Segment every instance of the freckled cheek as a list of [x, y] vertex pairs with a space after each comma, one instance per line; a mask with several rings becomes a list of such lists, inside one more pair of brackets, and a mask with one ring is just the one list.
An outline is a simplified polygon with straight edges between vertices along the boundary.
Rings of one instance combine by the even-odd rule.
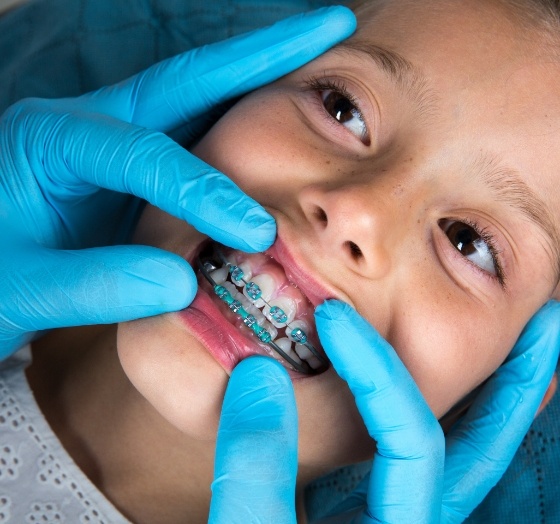
[[265, 201], [274, 190], [274, 202], [294, 191], [294, 186], [302, 181], [302, 173], [313, 172], [309, 165], [314, 157], [302, 141], [303, 133], [298, 130], [300, 123], [287, 116], [282, 116], [283, 109], [261, 108], [259, 104], [240, 103], [222, 118], [193, 150], [193, 153], [223, 172], [233, 180], [246, 192], [259, 201]]
[[159, 209], [153, 206], [148, 204], [145, 208], [136, 226], [132, 239], [132, 243], [146, 245], [163, 248], [169, 251], [177, 253], [181, 253], [185, 246], [196, 245], [200, 244], [206, 237], [182, 220], [170, 215]]
[[498, 329], [499, 324], [496, 318], [493, 322], [479, 321], [478, 316], [470, 316], [464, 310], [461, 315], [447, 315], [443, 313], [427, 318], [425, 314], [419, 317], [424, 321], [415, 324], [413, 328], [405, 331], [393, 342], [398, 353], [412, 375], [435, 415], [440, 417], [465, 395], [491, 375], [504, 360], [515, 341], [515, 336], [511, 336], [513, 330], [504, 328]]
[[247, 191], [257, 182], [266, 178], [270, 171], [262, 168], [269, 164], [266, 160], [269, 155], [268, 142], [263, 136], [248, 128], [247, 123], [242, 121], [239, 126], [235, 126], [235, 119], [230, 124], [229, 121], [219, 124], [193, 149], [193, 153], [234, 180], [241, 188]]

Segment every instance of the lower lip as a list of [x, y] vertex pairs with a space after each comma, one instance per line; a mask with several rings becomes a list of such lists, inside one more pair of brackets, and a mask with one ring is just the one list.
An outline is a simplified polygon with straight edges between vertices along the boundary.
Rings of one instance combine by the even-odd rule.
[[[214, 358], [225, 370], [229, 374], [240, 361], [250, 356], [258, 355], [271, 357], [279, 360], [272, 354], [273, 350], [266, 350], [253, 340], [250, 334], [245, 335], [228, 321], [224, 315], [234, 315], [229, 310], [222, 312], [214, 301], [218, 299], [206, 291], [204, 284], [199, 286], [196, 297], [189, 307], [175, 314], [187, 328], [205, 347]], [[283, 363], [292, 379], [299, 379], [309, 376], [296, 372]]]

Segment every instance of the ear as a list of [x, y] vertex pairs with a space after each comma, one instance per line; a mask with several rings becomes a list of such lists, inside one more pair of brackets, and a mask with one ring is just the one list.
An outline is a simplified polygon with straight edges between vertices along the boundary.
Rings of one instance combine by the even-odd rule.
[[550, 401], [553, 397], [556, 391], [558, 383], [558, 378], [555, 372], [542, 401], [537, 412], [537, 417]]

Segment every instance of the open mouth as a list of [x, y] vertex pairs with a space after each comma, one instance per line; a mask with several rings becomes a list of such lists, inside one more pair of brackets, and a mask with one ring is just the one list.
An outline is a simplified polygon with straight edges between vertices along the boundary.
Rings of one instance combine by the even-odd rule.
[[290, 369], [306, 375], [318, 374], [328, 369], [329, 363], [321, 347], [314, 327], [313, 306], [300, 289], [288, 279], [282, 266], [270, 256], [265, 254], [249, 254], [227, 248], [216, 243], [209, 243], [202, 251], [197, 260], [199, 285], [218, 303], [225, 318], [244, 335]]

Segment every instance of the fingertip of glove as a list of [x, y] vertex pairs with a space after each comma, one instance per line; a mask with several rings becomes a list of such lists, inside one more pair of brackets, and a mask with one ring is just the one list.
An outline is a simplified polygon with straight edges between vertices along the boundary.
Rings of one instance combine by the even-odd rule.
[[554, 299], [551, 299], [542, 307], [540, 311], [545, 313], [548, 314], [556, 314], [560, 313], [560, 302]]
[[243, 375], [245, 384], [247, 377], [253, 377], [260, 382], [273, 382], [282, 385], [289, 385], [291, 381], [287, 372], [283, 366], [278, 362], [271, 358], [263, 356], [252, 356], [241, 361], [234, 369], [231, 377]]
[[341, 38], [344, 38], [350, 35], [356, 30], [357, 22], [355, 15], [352, 10], [344, 6], [331, 6], [319, 9], [310, 13], [311, 16], [315, 15], [320, 17], [322, 29], [330, 34], [335, 34], [340, 33]]
[[339, 320], [347, 317], [347, 316], [355, 314], [355, 310], [347, 303], [334, 299], [328, 299], [317, 307], [315, 311], [315, 316], [317, 319], [332, 320]]
[[230, 378], [224, 401], [221, 423], [231, 429], [242, 428], [246, 431], [250, 430], [267, 431], [284, 431], [297, 422], [297, 417], [293, 387], [287, 371], [271, 357], [254, 356], [243, 360], [235, 367]]
[[183, 258], [178, 255], [153, 248], [145, 248], [149, 250], [144, 253], [145, 258], [141, 264], [142, 267], [140, 271], [145, 275], [147, 280], [151, 286], [159, 290], [161, 294], [160, 299], [165, 308], [171, 310], [177, 310], [182, 309], [189, 305], [193, 300], [197, 290], [197, 282], [195, 274], [192, 268]]
[[219, 207], [205, 209], [205, 217], [195, 215], [187, 217], [187, 221], [220, 243], [250, 253], [261, 252], [269, 248], [275, 240], [277, 228], [275, 220], [258, 202], [239, 192], [237, 188], [233, 189], [226, 184], [221, 193]]
[[170, 292], [168, 300], [168, 304], [173, 310], [178, 309], [182, 309], [191, 304], [196, 294], [198, 286], [196, 276], [191, 266], [182, 258], [177, 256], [174, 262], [169, 263], [168, 267], [170, 271], [165, 282], [168, 292]]
[[250, 234], [245, 237], [246, 246], [241, 248], [245, 251], [251, 253], [262, 252], [269, 248], [273, 243], [276, 237], [277, 228], [276, 227], [276, 223], [273, 217], [267, 213], [259, 206], [256, 210], [254, 216], [247, 220], [246, 223], [250, 230]]
[[555, 326], [560, 327], [560, 302], [554, 300], [550, 300], [539, 310], [529, 322], [526, 329], [532, 327], [543, 325], [549, 327]]

